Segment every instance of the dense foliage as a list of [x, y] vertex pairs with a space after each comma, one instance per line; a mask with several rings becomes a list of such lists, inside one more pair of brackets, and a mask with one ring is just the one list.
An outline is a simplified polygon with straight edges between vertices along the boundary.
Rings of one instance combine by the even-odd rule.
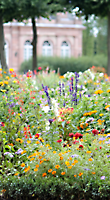
[[[109, 174], [110, 162], [110, 93], [110, 79], [106, 74], [95, 72], [96, 68], [93, 66], [92, 68], [83, 72], [76, 73], [68, 72], [62, 76], [60, 76], [53, 71], [49, 71], [48, 67], [44, 72], [40, 66], [38, 73], [35, 71], [35, 75], [30, 71], [23, 75], [16, 75], [12, 69], [10, 69], [10, 75], [0, 69], [0, 154], [0, 197], [10, 200], [29, 199], [47, 200], [51, 199], [58, 200], [62, 199], [75, 200], [83, 199], [86, 200], [109, 200], [110, 194], [110, 178]], [[55, 76], [55, 82], [53, 85], [49, 84], [53, 76]], [[45, 82], [45, 77], [47, 77], [47, 82]], [[42, 84], [42, 89], [40, 88], [40, 84]], [[44, 84], [48, 83], [48, 87]]]
[[[68, 71], [72, 72], [76, 72], [83, 71], [83, 72], [93, 66], [93, 65], [99, 67], [103, 67], [106, 71], [107, 65], [107, 57], [103, 55], [98, 55], [96, 56], [84, 56], [77, 58], [71, 57], [71, 58], [49, 57], [38, 57], [38, 67], [43, 67], [41, 68], [46, 69], [46, 67], [48, 67], [56, 71], [60, 70], [60, 74], [63, 74], [67, 72]], [[20, 71], [18, 72], [23, 73], [29, 71], [27, 70], [32, 70], [32, 60], [29, 60], [24, 62], [21, 64]]]

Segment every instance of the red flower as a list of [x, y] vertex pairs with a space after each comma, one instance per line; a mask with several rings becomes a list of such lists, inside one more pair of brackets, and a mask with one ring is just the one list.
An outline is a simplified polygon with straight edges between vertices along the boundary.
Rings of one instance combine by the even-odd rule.
[[77, 132], [78, 133], [75, 133], [74, 137], [76, 138], [74, 139], [82, 138], [84, 136], [82, 134]]
[[102, 149], [101, 145], [99, 148]]
[[42, 67], [38, 67], [38, 70], [42, 70]]
[[83, 149], [83, 145], [78, 145], [80, 146], [78, 147]]
[[39, 138], [39, 134], [37, 132], [35, 135], [36, 138]]
[[80, 142], [76, 140], [72, 142], [74, 143], [73, 144], [79, 143]]
[[69, 137], [73, 138], [74, 136], [74, 134], [73, 133], [69, 133]]
[[63, 147], [66, 147], [68, 145], [66, 144], [64, 142]]
[[99, 131], [97, 129], [93, 129], [92, 132], [94, 135], [94, 136], [99, 134]]
[[62, 141], [62, 139], [57, 140], [58, 143], [61, 143]]

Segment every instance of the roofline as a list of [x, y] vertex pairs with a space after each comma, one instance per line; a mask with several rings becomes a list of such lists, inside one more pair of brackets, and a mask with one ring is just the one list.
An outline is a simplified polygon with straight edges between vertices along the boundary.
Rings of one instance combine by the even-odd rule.
[[[36, 23], [36, 26], [39, 27], [54, 28], [70, 28], [81, 29], [85, 29], [85, 26], [78, 24], [54, 24], [40, 23]], [[32, 26], [32, 23], [31, 22], [26, 24], [22, 22], [7, 22], [9, 23], [4, 23], [4, 26], [24, 26], [28, 27]]]

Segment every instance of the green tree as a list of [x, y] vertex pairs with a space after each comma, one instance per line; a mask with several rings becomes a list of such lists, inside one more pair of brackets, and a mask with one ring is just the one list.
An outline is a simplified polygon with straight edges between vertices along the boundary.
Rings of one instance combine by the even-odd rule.
[[62, 5], [63, 6], [67, 7], [67, 9], [70, 8], [68, 9], [72, 8], [71, 9], [78, 7], [79, 9], [79, 13], [81, 13], [87, 16], [86, 17], [87, 19], [89, 15], [94, 14], [97, 16], [105, 17], [106, 16], [108, 20], [108, 32], [107, 34], [108, 38], [107, 36], [108, 52], [108, 61], [107, 72], [110, 77], [110, 0], [61, 0], [60, 2]]
[[22, 14], [19, 16], [23, 16], [22, 18], [20, 17], [19, 20], [24, 19], [26, 19], [31, 18], [32, 22], [33, 35], [33, 39], [32, 43], [33, 47], [33, 64], [32, 66], [33, 72], [36, 68], [37, 70], [37, 53], [36, 51], [37, 47], [36, 49], [37, 41], [37, 29], [35, 20], [36, 16], [38, 18], [42, 16], [42, 17], [49, 18], [49, 15], [54, 14], [57, 12], [63, 12], [65, 10], [60, 4], [58, 0], [28, 0], [29, 1], [25, 0], [20, 0], [19, 6], [20, 10], [20, 14]]
[[4, 43], [5, 43], [4, 40], [4, 35], [3, 22], [7, 22], [12, 20], [12, 19], [17, 17], [17, 16], [18, 0], [0, 0], [0, 59], [2, 67], [2, 68], [7, 69], [6, 58], [5, 59]]

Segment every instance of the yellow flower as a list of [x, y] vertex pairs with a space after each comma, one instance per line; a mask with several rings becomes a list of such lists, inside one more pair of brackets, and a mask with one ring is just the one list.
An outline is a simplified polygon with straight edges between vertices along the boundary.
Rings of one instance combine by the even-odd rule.
[[23, 163], [22, 162], [21, 167], [24, 167], [25, 165], [25, 163]]
[[61, 175], [65, 175], [65, 172], [62, 172]]
[[94, 159], [90, 158], [87, 160], [91, 161]]
[[48, 174], [46, 173], [44, 173], [43, 172], [42, 177], [44, 177]]
[[49, 169], [48, 172], [51, 173], [52, 171], [52, 169]]
[[58, 165], [56, 165], [55, 168], [58, 169], [61, 167]]
[[26, 172], [30, 170], [30, 166], [29, 166], [23, 170]]
[[22, 154], [26, 153], [26, 150], [24, 150], [20, 153]]
[[29, 140], [26, 142], [29, 144], [32, 142]]
[[109, 90], [108, 88], [107, 93], [110, 93], [110, 89]]
[[17, 138], [16, 141], [22, 143], [23, 143], [23, 140], [19, 138]]
[[88, 154], [92, 152], [90, 151], [85, 152], [88, 153]]
[[79, 176], [82, 176], [83, 174], [84, 173], [79, 173]]
[[99, 116], [103, 116], [105, 114], [101, 113], [100, 112]]
[[10, 68], [9, 70], [10, 72], [14, 72], [14, 69]]
[[56, 151], [53, 151], [53, 154], [56, 154]]
[[106, 109], [110, 107], [110, 105], [106, 105], [108, 106], [105, 106], [105, 110]]
[[41, 142], [37, 141], [36, 144], [39, 144]]
[[66, 161], [65, 163], [68, 167], [70, 165], [69, 161]]
[[64, 79], [64, 76], [59, 76], [60, 79]]
[[104, 92], [101, 90], [97, 90], [93, 93], [98, 94], [100, 94]]
[[34, 171], [38, 171], [38, 168], [35, 168]]
[[4, 84], [8, 85], [8, 81], [4, 81]]

